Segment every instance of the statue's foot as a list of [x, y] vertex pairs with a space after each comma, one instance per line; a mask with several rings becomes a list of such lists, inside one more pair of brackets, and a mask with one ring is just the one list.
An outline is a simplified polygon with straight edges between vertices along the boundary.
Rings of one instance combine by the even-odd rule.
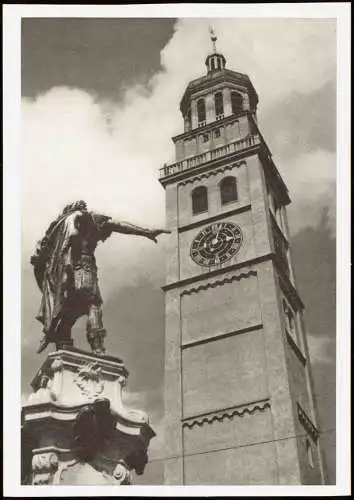
[[105, 355], [105, 349], [103, 348], [100, 348], [96, 349], [92, 349], [92, 352], [93, 354], [102, 356]]
[[39, 354], [44, 351], [49, 344], [50, 343], [48, 339], [44, 336], [41, 340], [39, 346], [37, 350], [38, 355]]

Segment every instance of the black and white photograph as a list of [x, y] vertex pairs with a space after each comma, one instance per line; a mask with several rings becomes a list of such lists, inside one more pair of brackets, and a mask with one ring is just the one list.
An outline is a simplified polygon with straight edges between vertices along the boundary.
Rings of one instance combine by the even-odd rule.
[[229, 4], [114, 6], [5, 5], [4, 10], [4, 119], [4, 271], [4, 418], [4, 479], [10, 496], [50, 496], [81, 495], [82, 486], [92, 486], [89, 495], [144, 495], [144, 491], [174, 496], [173, 489], [156, 488], [186, 486], [185, 492], [224, 495], [304, 494], [317, 495], [326, 492], [350, 494], [349, 465], [350, 420], [349, 377], [350, 326], [349, 251], [349, 33], [350, 3], [331, 4]]

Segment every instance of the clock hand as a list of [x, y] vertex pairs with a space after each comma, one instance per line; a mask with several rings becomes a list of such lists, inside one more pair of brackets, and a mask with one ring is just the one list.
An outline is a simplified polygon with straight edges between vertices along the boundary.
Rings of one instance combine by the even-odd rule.
[[218, 237], [220, 233], [220, 231], [218, 231], [214, 236], [213, 240], [212, 241], [213, 243], [215, 240], [215, 243], [213, 244], [217, 244], [219, 242], [219, 238]]

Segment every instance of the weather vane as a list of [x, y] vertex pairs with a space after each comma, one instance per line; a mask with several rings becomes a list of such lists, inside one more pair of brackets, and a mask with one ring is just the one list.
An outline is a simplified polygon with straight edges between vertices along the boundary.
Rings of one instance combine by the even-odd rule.
[[209, 27], [209, 31], [211, 36], [210, 37], [213, 44], [213, 48], [215, 54], [216, 52], [216, 46], [217, 36], [216, 36], [214, 31], [212, 27]]

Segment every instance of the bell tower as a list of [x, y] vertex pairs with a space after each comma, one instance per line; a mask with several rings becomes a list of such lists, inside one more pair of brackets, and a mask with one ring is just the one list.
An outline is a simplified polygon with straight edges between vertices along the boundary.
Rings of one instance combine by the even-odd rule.
[[248, 76], [226, 68], [226, 58], [215, 49], [216, 36], [212, 33], [213, 50], [206, 58], [207, 74], [190, 82], [183, 95], [180, 108], [184, 121], [184, 131], [173, 138], [176, 150], [176, 162], [160, 169], [160, 181], [166, 192], [167, 225], [172, 232], [168, 242], [165, 293], [165, 455], [165, 484], [233, 484], [237, 485], [276, 484], [321, 484], [325, 482], [306, 334], [303, 319], [303, 304], [296, 287], [290, 252], [286, 208], [290, 201], [288, 190], [273, 161], [271, 153], [257, 126], [257, 94]]

